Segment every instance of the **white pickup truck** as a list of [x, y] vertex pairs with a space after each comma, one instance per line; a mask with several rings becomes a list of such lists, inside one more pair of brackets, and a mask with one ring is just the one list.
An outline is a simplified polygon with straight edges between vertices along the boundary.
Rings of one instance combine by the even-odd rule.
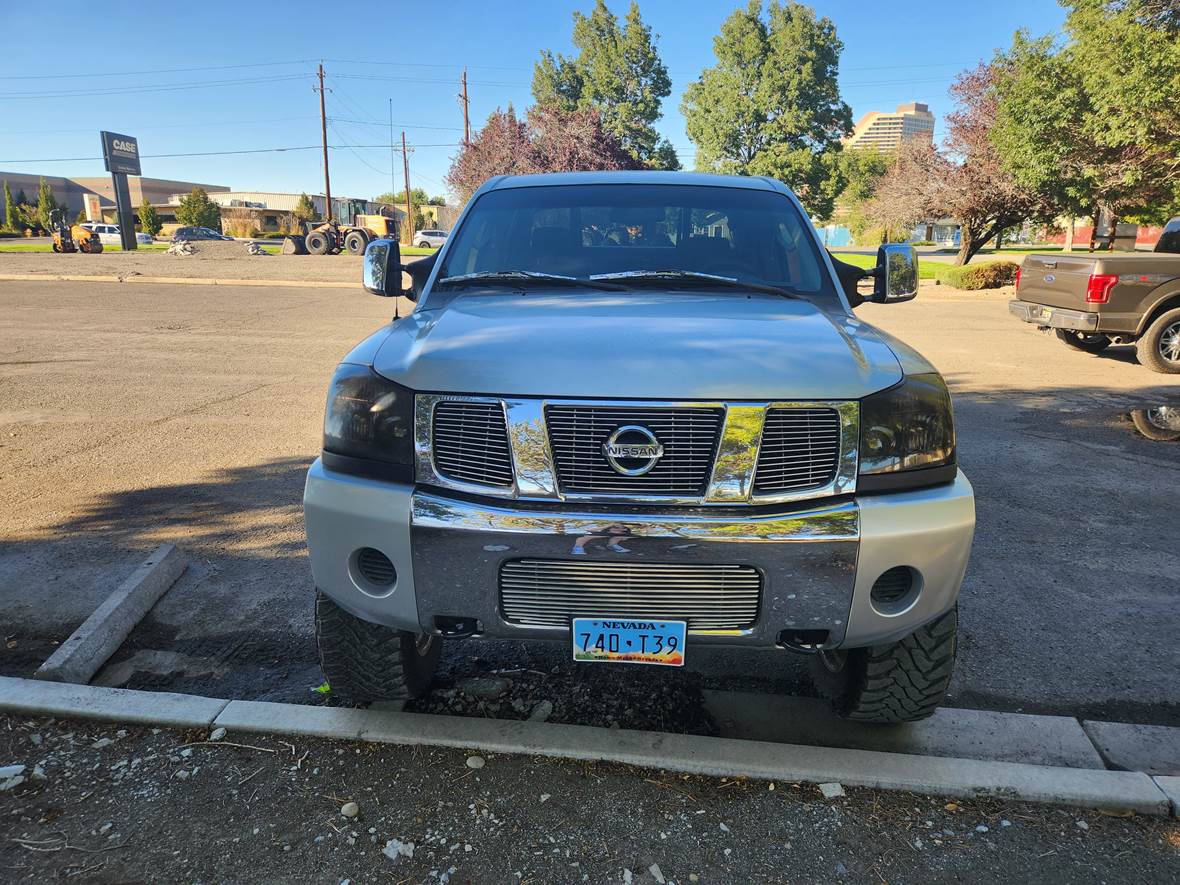
[[[841, 714], [862, 721], [897, 722], [929, 717], [943, 699], [954, 662], [958, 596], [976, 523], [972, 488], [957, 466], [951, 402], [944, 380], [920, 353], [855, 317], [857, 271], [832, 263], [795, 195], [776, 180], [641, 171], [493, 178], [475, 194], [440, 252], [407, 268], [414, 286], [404, 293], [399, 249], [390, 239], [373, 242], [365, 256], [365, 286], [376, 295], [413, 297], [414, 311], [378, 330], [344, 358], [330, 384], [321, 456], [307, 474], [305, 511], [322, 667], [334, 691], [357, 700], [414, 697], [428, 688], [443, 641], [486, 637], [561, 642], [577, 662], [691, 666], [695, 652], [712, 644], [810, 654], [816, 683]], [[917, 259], [908, 245], [880, 250], [872, 301], [906, 301], [917, 293]]]

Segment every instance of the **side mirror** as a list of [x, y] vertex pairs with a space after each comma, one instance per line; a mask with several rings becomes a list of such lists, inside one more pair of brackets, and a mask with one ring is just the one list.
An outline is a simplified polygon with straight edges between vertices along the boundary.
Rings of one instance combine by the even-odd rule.
[[364, 287], [369, 293], [383, 297], [398, 297], [402, 295], [402, 269], [399, 243], [394, 239], [377, 239], [369, 244], [364, 252], [363, 283]]
[[890, 303], [911, 300], [918, 295], [918, 260], [914, 247], [908, 244], [882, 244], [878, 250], [877, 265], [870, 273], [875, 278], [873, 294], [871, 300], [876, 303]]

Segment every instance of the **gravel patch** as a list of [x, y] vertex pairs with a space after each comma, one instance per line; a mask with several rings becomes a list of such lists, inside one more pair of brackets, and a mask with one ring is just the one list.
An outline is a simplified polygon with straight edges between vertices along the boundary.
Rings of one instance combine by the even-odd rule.
[[604, 882], [658, 883], [729, 882], [1033, 881], [1046, 882], [1175, 881], [1180, 856], [1180, 823], [1173, 820], [1113, 816], [987, 800], [952, 803], [932, 797], [849, 788], [846, 796], [826, 800], [814, 785], [686, 776], [616, 765], [487, 755], [481, 768], [470, 768], [462, 751], [255, 736], [209, 743], [206, 733], [0, 717], [0, 763], [25, 766], [31, 778], [0, 795], [0, 864], [5, 882], [217, 881], [401, 882], [405, 883]]

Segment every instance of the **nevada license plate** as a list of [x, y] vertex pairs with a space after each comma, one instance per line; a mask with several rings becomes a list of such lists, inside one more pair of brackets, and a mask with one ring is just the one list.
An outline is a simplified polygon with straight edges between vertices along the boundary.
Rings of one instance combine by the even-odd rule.
[[575, 661], [590, 662], [614, 662], [680, 666], [684, 664], [686, 621], [664, 621], [575, 618], [573, 622], [573, 656]]

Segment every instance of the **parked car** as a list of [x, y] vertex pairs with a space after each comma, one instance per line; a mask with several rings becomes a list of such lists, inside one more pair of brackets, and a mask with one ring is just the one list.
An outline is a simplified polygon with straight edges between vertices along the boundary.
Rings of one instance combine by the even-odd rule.
[[[477, 191], [442, 250], [404, 267], [413, 280], [414, 313], [379, 329], [344, 358], [330, 383], [321, 454], [308, 472], [304, 500], [321, 662], [334, 694], [365, 700], [417, 696], [430, 682], [443, 642], [469, 637], [559, 641], [576, 661], [679, 665], [718, 645], [807, 654], [818, 685], [844, 717], [873, 722], [910, 721], [930, 716], [943, 699], [955, 658], [958, 596], [976, 523], [972, 487], [957, 467], [951, 398], [938, 371], [913, 348], [855, 318], [856, 278], [842, 285], [800, 203], [784, 184], [762, 178], [647, 172], [603, 172], [496, 178]], [[912, 246], [891, 243], [879, 250], [872, 301], [892, 304], [917, 295], [918, 267]], [[365, 286], [377, 295], [402, 295], [402, 266], [396, 241], [382, 238], [365, 251]]]
[[1097, 253], [1048, 253], [1027, 255], [1023, 260], [1016, 281], [1016, 298], [1009, 303], [1010, 311], [1024, 321], [1053, 332], [1065, 345], [1089, 353], [1099, 353], [1111, 345], [1135, 343], [1139, 362], [1156, 372], [1180, 374], [1180, 253], [1180, 219], [1170, 221], [1152, 253], [1125, 252]]
[[438, 248], [445, 244], [448, 234], [446, 231], [432, 229], [419, 231], [414, 235], [414, 245], [420, 248]]
[[187, 226], [177, 228], [172, 237], [172, 242], [199, 240], [233, 240], [233, 237], [222, 234], [210, 228], [201, 226]]
[[[104, 245], [122, 245], [122, 240], [119, 225], [95, 222], [84, 222], [80, 226], [94, 232]], [[136, 240], [138, 244], [151, 244], [155, 241], [152, 236], [144, 232], [136, 231]]]

